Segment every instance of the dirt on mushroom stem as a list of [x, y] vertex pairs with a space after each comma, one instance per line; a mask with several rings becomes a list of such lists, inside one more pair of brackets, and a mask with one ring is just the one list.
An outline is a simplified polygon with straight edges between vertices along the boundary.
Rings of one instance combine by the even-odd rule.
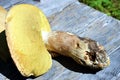
[[[87, 38], [82, 38], [77, 36], [73, 34], [68, 32], [58, 31], [51, 31], [53, 32], [49, 32], [47, 36], [49, 38], [46, 38], [45, 43], [46, 47], [50, 53], [51, 51], [53, 57], [59, 55], [59, 54], [65, 56], [70, 57], [74, 60], [79, 64], [85, 66], [96, 69], [102, 69], [108, 66], [109, 66], [110, 62], [110, 60], [103, 46], [101, 45], [97, 42], [91, 39]], [[56, 54], [53, 54], [54, 53]]]

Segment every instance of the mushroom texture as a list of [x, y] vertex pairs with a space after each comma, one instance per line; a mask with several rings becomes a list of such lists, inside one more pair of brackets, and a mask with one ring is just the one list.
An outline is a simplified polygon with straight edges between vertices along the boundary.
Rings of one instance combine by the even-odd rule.
[[109, 66], [110, 62], [110, 60], [103, 46], [101, 45], [97, 42], [88, 38], [85, 38], [79, 37], [71, 33], [67, 32], [57, 31], [52, 31], [54, 32], [50, 32], [48, 35], [48, 39], [46, 45], [47, 49], [51, 52], [52, 52], [53, 57], [54, 55], [57, 56], [55, 53], [57, 53], [65, 56], [70, 57], [74, 60], [79, 64], [93, 69], [102, 69], [108, 66]]
[[[10, 9], [10, 10], [7, 15], [6, 20], [6, 34], [8, 46], [11, 54], [11, 56], [21, 74], [28, 77], [29, 76], [38, 76], [45, 73], [46, 72], [51, 68], [52, 62], [51, 56], [47, 50], [42, 39], [41, 30], [43, 25], [45, 29], [45, 27], [49, 26], [49, 22], [48, 24], [46, 17], [45, 18], [43, 14], [37, 7], [27, 4], [19, 4], [21, 5], [16, 5]], [[44, 30], [49, 30], [49, 27], [46, 29]]]

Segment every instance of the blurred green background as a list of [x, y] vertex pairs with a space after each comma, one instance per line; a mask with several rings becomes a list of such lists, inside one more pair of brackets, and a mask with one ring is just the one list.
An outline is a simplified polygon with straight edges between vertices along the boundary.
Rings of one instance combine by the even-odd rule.
[[120, 20], [120, 0], [79, 0], [79, 1], [88, 5], [94, 8], [107, 14], [108, 15]]

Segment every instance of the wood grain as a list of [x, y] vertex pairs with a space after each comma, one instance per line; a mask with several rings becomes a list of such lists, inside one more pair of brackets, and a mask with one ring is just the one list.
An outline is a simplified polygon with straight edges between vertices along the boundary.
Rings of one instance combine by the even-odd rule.
[[[0, 5], [9, 10], [10, 7], [16, 4], [25, 3], [33, 4], [34, 5], [42, 9], [46, 16], [48, 17], [52, 30], [58, 30], [71, 32], [79, 36], [84, 37], [88, 37], [93, 39], [99, 42], [103, 45], [104, 45], [107, 51], [109, 56], [110, 56], [111, 62], [110, 66], [102, 70], [98, 71], [91, 70], [87, 68], [80, 66], [71, 59], [70, 58], [62, 57], [54, 58], [52, 67], [47, 73], [36, 78], [26, 78], [22, 77], [18, 72], [14, 71], [17, 70], [12, 61], [8, 64], [2, 64], [4, 63], [0, 62], [1, 65], [0, 66], [0, 80], [3, 80], [7, 78], [12, 79], [11, 75], [12, 76], [17, 74], [18, 75], [14, 78], [19, 80], [23, 79], [32, 80], [120, 80], [120, 21], [113, 18], [96, 10], [81, 3], [80, 3], [76, 0], [41, 0], [41, 2], [34, 1], [30, 0], [0, 0]], [[9, 65], [9, 69], [7, 69], [8, 67]], [[6, 65], [7, 67], [7, 68], [5, 67]]]

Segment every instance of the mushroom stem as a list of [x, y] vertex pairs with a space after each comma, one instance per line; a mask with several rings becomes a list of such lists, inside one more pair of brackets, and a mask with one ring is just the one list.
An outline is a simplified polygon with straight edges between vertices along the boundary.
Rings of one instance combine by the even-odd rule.
[[68, 54], [71, 52], [71, 49], [73, 46], [77, 48], [79, 45], [75, 44], [78, 40], [79, 42], [79, 40], [76, 36], [72, 34], [67, 32], [57, 31], [51, 31], [53, 32], [45, 33], [44, 33], [43, 37], [44, 35], [43, 39], [47, 49], [50, 53], [51, 51], [53, 55], [53, 52], [55, 52], [55, 54], [62, 55], [69, 57], [72, 55]]
[[[65, 56], [70, 57], [75, 60], [78, 64], [91, 67], [92, 68], [99, 68], [101, 69], [108, 66], [110, 63], [109, 57], [108, 57], [106, 52], [104, 48], [97, 42], [88, 38], [82, 38], [77, 36], [73, 34], [68, 32], [56, 31], [51, 31], [53, 32], [45, 33], [44, 32], [43, 39], [45, 44], [48, 51], [53, 53], [52, 54], [52, 56], [54, 52], [55, 58], [57, 54], [60, 55], [58, 54]], [[52, 57], [54, 57], [53, 55]]]

